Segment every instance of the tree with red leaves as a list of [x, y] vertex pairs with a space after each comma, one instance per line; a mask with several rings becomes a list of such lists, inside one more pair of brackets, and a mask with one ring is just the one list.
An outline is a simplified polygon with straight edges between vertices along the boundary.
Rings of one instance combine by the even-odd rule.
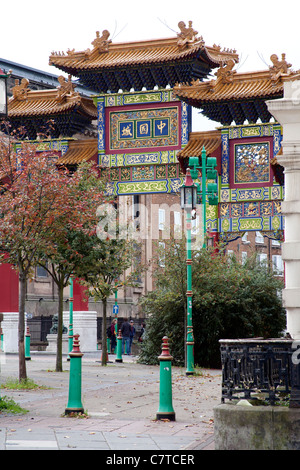
[[0, 250], [3, 262], [9, 263], [18, 271], [20, 288], [19, 293], [19, 380], [27, 380], [24, 339], [25, 331], [25, 297], [27, 280], [31, 277], [34, 267], [43, 259], [49, 255], [54, 257], [57, 247], [63, 240], [68, 230], [75, 230], [87, 233], [94, 233], [96, 229], [96, 209], [103, 201], [104, 197], [101, 188], [97, 170], [89, 166], [72, 174], [67, 169], [58, 167], [55, 161], [37, 153], [35, 146], [25, 142], [17, 152], [9, 139], [2, 139], [0, 143], [0, 177], [1, 185], [0, 208]]

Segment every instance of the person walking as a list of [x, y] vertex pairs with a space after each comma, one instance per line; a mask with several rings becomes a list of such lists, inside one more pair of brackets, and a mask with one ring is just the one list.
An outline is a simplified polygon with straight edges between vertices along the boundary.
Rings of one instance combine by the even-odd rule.
[[117, 342], [116, 330], [115, 326], [117, 322], [117, 319], [113, 319], [113, 320], [110, 327], [110, 335], [111, 347], [111, 352], [113, 355], [117, 344]]
[[124, 318], [124, 321], [121, 328], [122, 340], [122, 355], [125, 354], [129, 354], [129, 350], [130, 334], [130, 329], [131, 331], [130, 325], [127, 318]]
[[135, 330], [136, 332], [134, 325], [134, 321], [132, 320], [130, 320], [130, 333], [129, 350], [129, 354], [131, 354], [131, 350], [133, 341], [135, 334]]

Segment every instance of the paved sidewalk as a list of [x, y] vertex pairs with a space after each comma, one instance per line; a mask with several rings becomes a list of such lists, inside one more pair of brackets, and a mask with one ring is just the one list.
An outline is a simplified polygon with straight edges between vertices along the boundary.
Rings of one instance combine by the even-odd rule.
[[[26, 391], [1, 389], [0, 394], [11, 398], [29, 412], [24, 415], [0, 414], [0, 450], [63, 450], [148, 451], [174, 451], [185, 454], [199, 450], [214, 450], [213, 423], [213, 408], [220, 403], [221, 389], [221, 370], [202, 370], [200, 375], [186, 376], [184, 368], [172, 367], [172, 386], [173, 404], [176, 420], [172, 422], [167, 420], [155, 420], [159, 404], [159, 366], [148, 366], [137, 363], [135, 357], [123, 355], [123, 363], [116, 363], [113, 355], [109, 356], [109, 364], [103, 368], [100, 362], [101, 350], [94, 353], [85, 353], [82, 359], [82, 402], [88, 418], [63, 417], [68, 401], [70, 363], [64, 355], [63, 362], [64, 373], [55, 372], [55, 356], [44, 353], [31, 353], [31, 360], [26, 362], [27, 376], [39, 385], [49, 387], [44, 389]], [[18, 355], [7, 355], [1, 354], [0, 382], [4, 384], [9, 377], [18, 377]]]

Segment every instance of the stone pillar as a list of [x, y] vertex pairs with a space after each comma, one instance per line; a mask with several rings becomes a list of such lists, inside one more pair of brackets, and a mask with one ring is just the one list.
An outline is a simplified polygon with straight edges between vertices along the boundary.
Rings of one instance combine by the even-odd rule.
[[281, 99], [268, 101], [267, 105], [270, 112], [283, 127], [282, 155], [277, 157], [278, 163], [284, 167], [285, 183], [285, 196], [282, 206], [282, 212], [285, 217], [285, 239], [282, 248], [282, 256], [285, 263], [285, 288], [283, 291], [283, 304], [287, 312], [287, 330], [291, 335], [294, 340], [300, 340], [300, 78], [297, 74], [298, 79], [292, 80], [286, 80], [284, 83], [284, 97]]
[[[73, 334], [79, 334], [81, 339], [80, 341], [81, 347], [81, 352], [95, 352], [97, 349], [97, 311], [73, 311]], [[64, 324], [69, 326], [69, 311], [64, 311], [63, 316]]]
[[3, 332], [3, 351], [6, 353], [18, 353], [18, 328], [19, 312], [3, 312], [3, 320], [1, 325]]

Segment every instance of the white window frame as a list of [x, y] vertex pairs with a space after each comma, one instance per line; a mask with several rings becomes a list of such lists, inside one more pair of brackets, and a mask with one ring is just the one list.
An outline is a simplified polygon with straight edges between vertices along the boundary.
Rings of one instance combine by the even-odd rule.
[[258, 244], [264, 244], [264, 237], [261, 233], [260, 231], [256, 231], [255, 239], [255, 243]]
[[278, 255], [272, 255], [272, 261], [273, 269], [276, 275], [283, 276], [284, 272], [284, 263], [282, 257], [283, 256], [276, 254]]
[[159, 230], [164, 230], [165, 226], [165, 209], [161, 209], [159, 208], [158, 214], [158, 218]]

